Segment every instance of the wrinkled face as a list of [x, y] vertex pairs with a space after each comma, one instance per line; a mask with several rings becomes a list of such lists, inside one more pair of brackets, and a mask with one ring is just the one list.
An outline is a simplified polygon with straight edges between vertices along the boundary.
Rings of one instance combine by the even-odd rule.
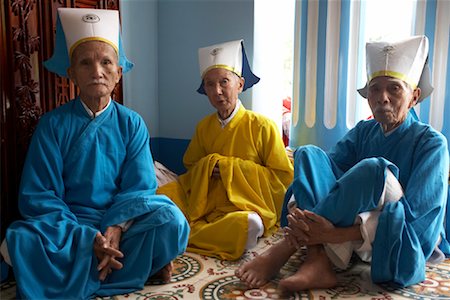
[[413, 90], [408, 84], [401, 80], [396, 78], [385, 76], [373, 78], [369, 83], [367, 96], [369, 105], [372, 111], [374, 117], [385, 129], [390, 130], [395, 128], [401, 124], [405, 120], [409, 110], [412, 107], [417, 103], [420, 95], [420, 89]]
[[117, 54], [112, 46], [104, 42], [98, 41], [89, 41], [83, 43], [76, 47], [72, 55], [71, 64], [68, 70], [69, 78], [80, 88], [80, 96], [86, 98], [96, 98], [109, 97], [122, 76], [122, 69], [119, 67]]
[[242, 90], [244, 85], [244, 79], [239, 77], [234, 73], [228, 70], [221, 68], [215, 68], [208, 71], [205, 75], [203, 79], [204, 87], [206, 93], [212, 106], [220, 113], [224, 111], [230, 111], [230, 114], [235, 107], [239, 94]]

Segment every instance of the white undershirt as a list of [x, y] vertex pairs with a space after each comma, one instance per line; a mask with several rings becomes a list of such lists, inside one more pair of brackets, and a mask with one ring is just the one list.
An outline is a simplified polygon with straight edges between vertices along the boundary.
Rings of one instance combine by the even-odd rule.
[[100, 115], [108, 108], [111, 103], [111, 97], [109, 100], [107, 104], [104, 109], [101, 110], [95, 113], [91, 111], [89, 107], [85, 104], [83, 100], [80, 98], [82, 104], [86, 111], [92, 119], [99, 116]]
[[240, 102], [239, 98], [234, 109], [230, 116], [224, 120], [221, 119], [219, 115], [218, 113], [217, 116], [222, 128], [224, 128], [233, 118], [237, 113], [238, 112], [241, 105], [241, 100]]

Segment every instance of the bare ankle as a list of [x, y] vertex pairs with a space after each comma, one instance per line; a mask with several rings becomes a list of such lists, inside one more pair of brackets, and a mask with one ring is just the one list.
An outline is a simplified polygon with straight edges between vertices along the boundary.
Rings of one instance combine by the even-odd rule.
[[308, 247], [306, 260], [304, 262], [299, 268], [296, 273], [280, 281], [279, 285], [281, 290], [293, 292], [317, 288], [330, 288], [336, 286], [337, 282], [337, 278], [330, 261], [323, 247], [322, 246]]

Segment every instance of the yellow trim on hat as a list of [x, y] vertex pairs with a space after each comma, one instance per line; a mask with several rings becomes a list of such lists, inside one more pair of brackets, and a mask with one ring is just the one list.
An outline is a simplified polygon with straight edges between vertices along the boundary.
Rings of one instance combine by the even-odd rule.
[[386, 70], [381, 70], [383, 71], [378, 71], [371, 74], [368, 81], [369, 82], [376, 77], [387, 76], [395, 78], [402, 80], [411, 86], [413, 90], [417, 88], [417, 83], [412, 80], [405, 75], [405, 74], [398, 72]]
[[69, 56], [71, 59], [73, 52], [77, 46], [84, 42], [91, 41], [101, 41], [106, 43], [112, 46], [114, 50], [115, 50], [117, 54], [119, 53], [118, 48], [119, 47], [109, 40], [101, 37], [89, 37], [78, 40], [76, 43], [74, 43], [70, 49], [69, 54]]
[[241, 72], [239, 72], [234, 68], [227, 65], [221, 64], [217, 64], [209, 67], [203, 72], [201, 77], [203, 78], [208, 71], [212, 69], [219, 68], [225, 69], [230, 71], [236, 74], [240, 77], [241, 77]]

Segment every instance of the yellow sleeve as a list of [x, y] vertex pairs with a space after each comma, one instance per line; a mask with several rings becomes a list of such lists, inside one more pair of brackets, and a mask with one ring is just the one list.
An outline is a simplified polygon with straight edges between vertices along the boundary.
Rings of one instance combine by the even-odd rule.
[[204, 147], [205, 143], [203, 135], [200, 133], [205, 131], [205, 128], [211, 127], [212, 124], [214, 124], [214, 115], [210, 115], [203, 119], [197, 126], [194, 134], [183, 157], [183, 163], [187, 170], [191, 168], [201, 159], [210, 154]]

